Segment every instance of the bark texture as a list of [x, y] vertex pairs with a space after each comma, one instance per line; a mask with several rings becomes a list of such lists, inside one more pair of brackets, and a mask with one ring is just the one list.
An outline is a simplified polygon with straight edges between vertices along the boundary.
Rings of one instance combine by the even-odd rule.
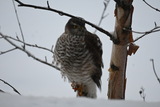
[[127, 29], [131, 29], [132, 17], [133, 10], [132, 1], [134, 0], [115, 0], [116, 4], [115, 11], [115, 16], [116, 20], [115, 25], [114, 35], [113, 35], [119, 42], [118, 44], [114, 44], [113, 42], [112, 49], [111, 59], [110, 63], [109, 74], [108, 94], [108, 98], [111, 99], [125, 99], [126, 78], [126, 69], [127, 63], [128, 49], [127, 51], [128, 45], [131, 41], [132, 43], [132, 32], [125, 30], [127, 27]]

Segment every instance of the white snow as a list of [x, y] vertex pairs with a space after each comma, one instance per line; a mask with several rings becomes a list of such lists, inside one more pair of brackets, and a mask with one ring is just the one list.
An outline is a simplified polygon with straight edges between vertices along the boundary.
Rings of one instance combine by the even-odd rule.
[[22, 96], [14, 95], [10, 94], [0, 93], [0, 107], [160, 107], [160, 102], [148, 102], [132, 101], [114, 100], [100, 99], [96, 99], [78, 98], [64, 98], [46, 97], [40, 97], [26, 96]]

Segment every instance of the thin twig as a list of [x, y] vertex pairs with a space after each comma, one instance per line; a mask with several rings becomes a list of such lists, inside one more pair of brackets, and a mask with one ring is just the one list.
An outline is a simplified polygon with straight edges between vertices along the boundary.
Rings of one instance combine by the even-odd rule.
[[111, 33], [96, 25], [88, 21], [83, 19], [84, 18], [77, 17], [73, 15], [69, 14], [65, 12], [60, 11], [52, 8], [50, 6], [48, 7], [37, 6], [35, 5], [26, 4], [18, 0], [14, 0], [18, 3], [20, 4], [18, 6], [24, 7], [28, 7], [32, 8], [37, 9], [45, 10], [57, 13], [62, 16], [64, 16], [62, 15], [66, 16], [79, 19], [80, 20], [91, 26], [95, 28], [99, 31], [105, 34], [110, 37], [110, 39], [114, 42], [112, 43], [118, 44], [119, 42], [120, 41], [115, 38], [114, 39], [114, 35], [113, 37]]
[[6, 92], [0, 89], [0, 92], [4, 93]]
[[12, 51], [16, 50], [18, 48], [13, 48], [11, 49], [10, 49], [6, 51], [0, 52], [0, 55], [5, 54]]
[[16, 7], [14, 1], [15, 0], [12, 0], [15, 12], [17, 20], [21, 34], [23, 42], [24, 42], [24, 50], [25, 48], [25, 42], [23, 33], [20, 21], [18, 15], [18, 11], [17, 13]]
[[54, 68], [60, 71], [60, 70], [61, 69], [56, 66], [54, 66], [54, 65], [43, 60], [38, 58], [28, 51], [29, 50], [24, 49], [24, 47], [21, 47], [16, 44], [13, 42], [8, 38], [10, 36], [6, 36], [1, 33], [0, 34], [8, 43], [9, 43], [16, 48], [24, 52], [30, 57], [31, 57], [39, 62], [40, 62]]
[[160, 10], [159, 9], [154, 7], [148, 3], [144, 0], [143, 0], [145, 4], [146, 4], [151, 8], [159, 12], [160, 12]]
[[47, 1], [47, 5], [49, 9], [50, 8], [49, 1]]
[[47, 57], [45, 55], [45, 60], [47, 63]]
[[[27, 46], [33, 47], [45, 50], [50, 52], [53, 53], [53, 51], [47, 48], [40, 46], [39, 47], [36, 43], [35, 45], [27, 43], [22, 41], [18, 38], [17, 39], [10, 36], [6, 36], [6, 38], [8, 38], [21, 43], [25, 44]], [[16, 37], [18, 37], [17, 35]], [[2, 36], [2, 38], [3, 38], [3, 37]]]
[[[104, 8], [102, 12], [102, 14], [100, 20], [98, 24], [98, 26], [100, 26], [104, 18], [106, 18], [108, 15], [109, 14], [105, 15], [105, 11], [106, 12], [109, 2], [111, 1], [109, 0], [104, 0]], [[97, 29], [94, 31], [94, 35], [96, 33]]]
[[153, 70], [156, 77], [159, 83], [160, 83], [160, 79], [157, 74], [155, 68], [154, 63], [154, 59], [150, 59], [150, 60], [152, 63]]
[[139, 34], [147, 34], [156, 32], [160, 31], [160, 26], [157, 26], [148, 31], [143, 32], [131, 30], [124, 28], [124, 30], [131, 31], [134, 33]]
[[134, 42], [138, 41], [138, 40], [147, 35], [151, 33], [159, 32], [160, 30], [160, 26], [159, 26], [157, 27], [156, 27], [152, 29], [151, 30], [146, 32], [141, 36], [135, 39]]
[[17, 90], [11, 85], [2, 79], [0, 79], [0, 81], [1, 81], [5, 84], [12, 88], [17, 94], [21, 95], [19, 91]]
[[53, 53], [54, 46], [55, 45], [52, 45], [51, 50]]
[[160, 30], [160, 26], [155, 26], [155, 27], [148, 31], [142, 32], [135, 31], [127, 28], [123, 28], [123, 30], [130, 31], [134, 33], [140, 34], [144, 34], [142, 35], [141, 36], [136, 38], [133, 42], [135, 42], [142, 38], [143, 37], [147, 35], [152, 33], [159, 32]]

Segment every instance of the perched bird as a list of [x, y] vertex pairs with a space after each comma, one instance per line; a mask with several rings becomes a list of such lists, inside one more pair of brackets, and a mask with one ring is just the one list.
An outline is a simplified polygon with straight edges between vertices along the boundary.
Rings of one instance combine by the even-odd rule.
[[82, 96], [91, 98], [95, 98], [97, 97], [96, 90], [96, 84], [99, 89], [101, 89], [101, 78], [102, 72], [101, 68], [103, 67], [102, 56], [102, 44], [98, 36], [87, 31], [84, 21], [82, 19], [72, 18], [67, 22], [67, 23], [65, 27], [65, 32], [59, 37], [55, 46], [53, 58], [54, 58], [53, 63], [54, 64], [60, 67], [62, 75], [63, 76], [68, 78], [68, 79], [71, 83], [72, 88], [76, 91], [77, 91], [77, 96]]

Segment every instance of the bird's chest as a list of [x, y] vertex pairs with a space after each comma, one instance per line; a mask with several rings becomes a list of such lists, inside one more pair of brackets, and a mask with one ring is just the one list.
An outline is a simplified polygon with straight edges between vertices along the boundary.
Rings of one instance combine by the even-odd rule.
[[62, 60], [64, 60], [61, 63], [61, 64], [67, 72], [68, 71], [75, 71], [76, 68], [76, 70], [78, 69], [80, 70], [84, 65], [85, 63], [89, 61], [90, 57], [89, 52], [86, 48], [85, 38], [82, 36], [74, 36], [72, 37], [68, 37], [65, 42], [66, 42], [64, 47], [65, 47], [64, 49], [65, 53]]
[[91, 71], [92, 67], [92, 56], [89, 51], [86, 47], [87, 47], [85, 41], [85, 37], [83, 36], [73, 36], [73, 35], [70, 37], [65, 38], [65, 42], [62, 43], [64, 43], [62, 47], [63, 51], [63, 54], [61, 54], [62, 52], [59, 52], [59, 58], [60, 66], [61, 64], [62, 74], [63, 76], [67, 76], [70, 81], [76, 81], [80, 82], [82, 81], [81, 78], [79, 79], [76, 78], [83, 77], [85, 80], [89, 75], [91, 73], [87, 71]]
[[66, 60], [78, 58], [80, 56], [86, 51], [87, 51], [86, 48], [85, 40], [84, 36], [70, 36], [72, 37], [68, 37], [66, 41], [65, 48], [65, 54], [66, 52], [65, 57], [66, 55]]

